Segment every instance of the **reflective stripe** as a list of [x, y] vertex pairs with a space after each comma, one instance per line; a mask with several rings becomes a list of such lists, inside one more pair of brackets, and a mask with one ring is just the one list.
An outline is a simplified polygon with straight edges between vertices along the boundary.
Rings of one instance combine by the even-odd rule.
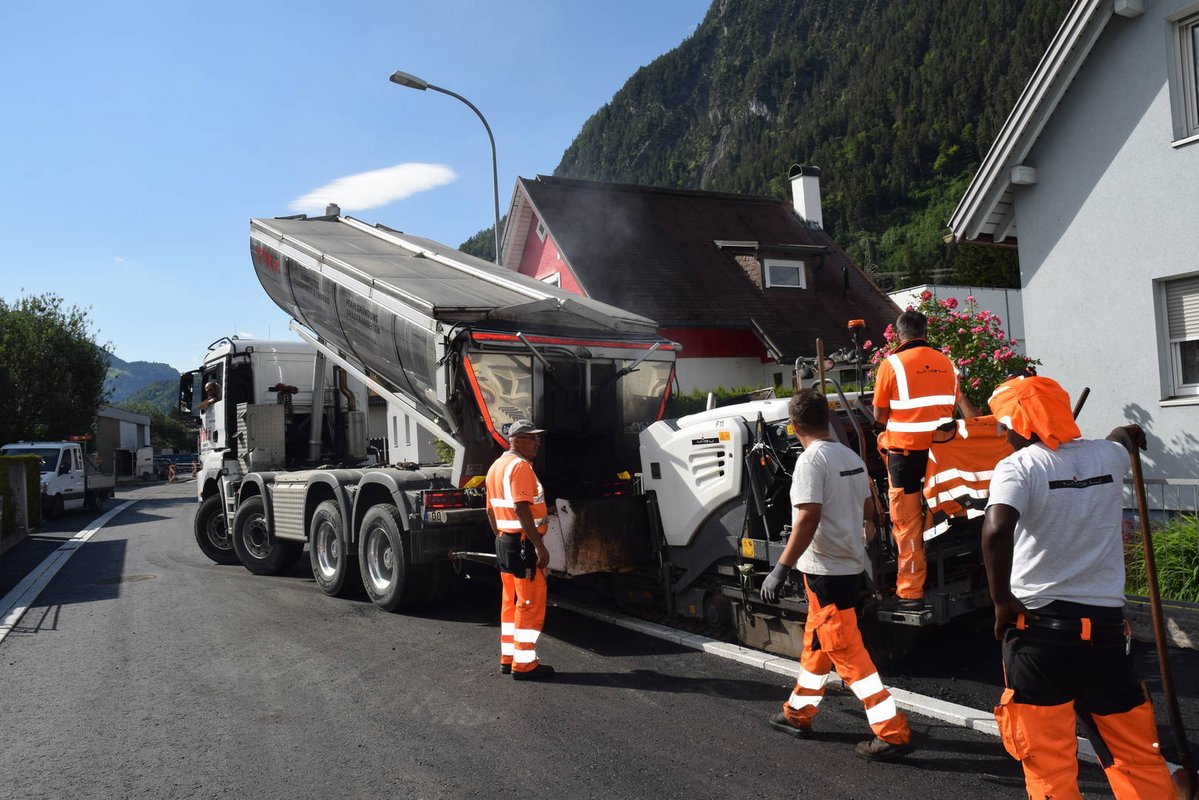
[[514, 635], [514, 640], [519, 643], [535, 644], [541, 632], [533, 629], [516, 629]]
[[986, 499], [989, 495], [989, 489], [976, 489], [963, 485], [938, 493], [931, 497], [925, 496], [928, 498], [930, 506], [940, 505], [946, 502], [969, 496], [978, 499]]
[[902, 362], [897, 354], [886, 357], [895, 374], [897, 385], [897, 389], [900, 401], [908, 401], [910, 397], [906, 372]]
[[950, 468], [934, 474], [929, 482], [933, 486], [959, 478], [968, 481], [980, 482], [990, 480], [993, 474], [993, 470], [991, 469], [975, 472], [966, 471], [955, 468]]
[[[923, 532], [923, 537], [924, 541], [928, 541], [948, 531], [952, 519], [948, 519]], [[980, 509], [965, 509], [965, 519], [973, 519], [979, 517], [984, 516], [985, 512]]]
[[926, 407], [940, 405], [954, 405], [956, 398], [952, 396], [942, 395], [932, 395], [934, 396], [921, 397], [908, 400], [893, 400], [890, 404], [891, 409], [909, 409]]
[[511, 642], [505, 641], [501, 641], [501, 655], [506, 656], [513, 656], [517, 652], [515, 645]]
[[898, 710], [893, 699], [889, 697], [886, 700], [870, 708], [866, 709], [867, 721], [872, 725], [878, 724], [897, 716]]
[[535, 650], [516, 650], [513, 656], [513, 664], [524, 664], [531, 663], [537, 660], [537, 658]]
[[822, 695], [800, 695], [792, 693], [787, 704], [792, 708], [798, 710], [811, 706], [818, 706], [822, 698]]
[[829, 677], [829, 673], [819, 674], [812, 673], [806, 670], [801, 667], [799, 673], [797, 682], [798, 686], [808, 690], [819, 690], [823, 689]]
[[884, 686], [878, 673], [877, 672], [858, 680], [851, 684], [850, 688], [859, 700], [864, 700], [880, 692], [884, 691]]
[[514, 622], [501, 622], [501, 635], [511, 636], [514, 632], [516, 630]]
[[522, 526], [520, 520], [504, 520], [496, 519], [496, 529], [505, 530], [522, 531]]
[[953, 421], [951, 417], [941, 417], [936, 420], [924, 422], [897, 422], [889, 417], [886, 426], [887, 430], [899, 432], [931, 432], [947, 422]]
[[491, 505], [495, 508], [515, 508], [515, 502], [507, 499], [502, 499], [489, 498]]

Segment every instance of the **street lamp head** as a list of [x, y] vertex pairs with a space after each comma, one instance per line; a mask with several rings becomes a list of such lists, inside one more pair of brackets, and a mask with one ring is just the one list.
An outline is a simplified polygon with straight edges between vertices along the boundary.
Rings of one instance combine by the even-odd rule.
[[429, 86], [428, 82], [416, 76], [397, 70], [390, 77], [390, 81], [399, 85], [420, 90], [426, 90]]

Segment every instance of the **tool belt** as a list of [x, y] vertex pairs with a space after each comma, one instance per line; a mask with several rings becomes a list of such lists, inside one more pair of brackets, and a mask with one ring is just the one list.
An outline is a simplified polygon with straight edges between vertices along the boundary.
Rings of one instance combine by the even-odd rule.
[[1045, 616], [1038, 616], [1034, 619], [1020, 613], [1015, 622], [1015, 630], [1039, 630], [1055, 632], [1078, 638], [1084, 641], [1121, 639], [1129, 636], [1130, 630], [1125, 620], [1109, 620], [1093, 621], [1090, 617], [1072, 618], [1065, 618]]

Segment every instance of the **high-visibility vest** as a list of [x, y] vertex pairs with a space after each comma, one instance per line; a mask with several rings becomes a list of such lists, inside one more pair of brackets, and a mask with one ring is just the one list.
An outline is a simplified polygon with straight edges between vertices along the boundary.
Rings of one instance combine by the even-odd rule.
[[497, 528], [501, 534], [522, 534], [522, 526], [516, 514], [516, 503], [529, 502], [538, 533], [546, 533], [548, 517], [543, 488], [534, 471], [531, 462], [510, 451], [500, 456], [493, 464], [487, 474], [485, 484], [489, 504], [494, 514]]
[[924, 539], [930, 539], [945, 532], [953, 518], [975, 518], [983, 515], [989, 495], [989, 485], [995, 465], [1002, 459], [1013, 452], [1005, 437], [998, 433], [995, 416], [990, 415], [956, 421], [956, 435], [947, 442], [931, 444], [923, 492], [932, 518], [926, 521]]
[[885, 431], [879, 438], [879, 445], [888, 449], [923, 450], [931, 446], [933, 430], [952, 420], [957, 399], [958, 383], [956, 369], [948, 357], [929, 346], [916, 346], [891, 354], [880, 364], [876, 384], [875, 406], [890, 408]]

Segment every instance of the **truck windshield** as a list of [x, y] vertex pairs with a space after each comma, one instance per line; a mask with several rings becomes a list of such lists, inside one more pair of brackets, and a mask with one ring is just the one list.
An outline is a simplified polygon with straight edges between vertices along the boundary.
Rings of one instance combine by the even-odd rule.
[[644, 427], [657, 420], [663, 397], [667, 390], [671, 371], [671, 362], [653, 361], [646, 360], [640, 363], [633, 372], [622, 377], [620, 382], [623, 417], [626, 432], [638, 432]]
[[59, 459], [60, 450], [56, 448], [41, 448], [9, 447], [0, 449], [0, 455], [14, 456], [31, 455], [36, 455], [41, 459], [42, 463], [40, 470], [42, 472], [53, 472], [57, 467]]

